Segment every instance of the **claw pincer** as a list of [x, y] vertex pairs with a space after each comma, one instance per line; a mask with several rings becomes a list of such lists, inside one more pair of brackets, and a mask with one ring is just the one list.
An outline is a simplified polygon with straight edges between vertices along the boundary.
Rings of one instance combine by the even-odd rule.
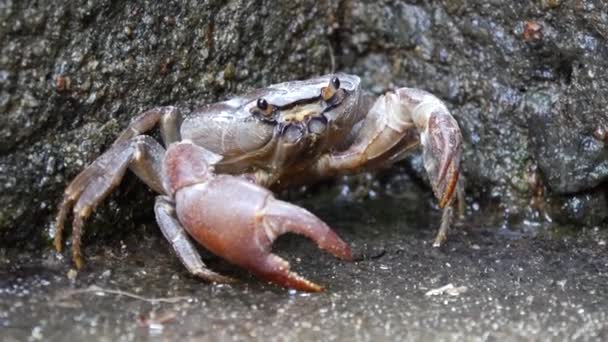
[[279, 235], [289, 232], [305, 235], [315, 241], [319, 247], [341, 259], [352, 260], [350, 247], [336, 235], [325, 223], [303, 208], [275, 199], [271, 192], [240, 177], [228, 175], [214, 175], [204, 158], [205, 150], [188, 142], [171, 145], [167, 151], [164, 163], [165, 185], [170, 193], [175, 199], [177, 216], [189, 235], [210, 251], [232, 263], [247, 269], [261, 277], [286, 287], [307, 291], [321, 291], [322, 287], [307, 280], [290, 271], [288, 262], [271, 253], [271, 245]]

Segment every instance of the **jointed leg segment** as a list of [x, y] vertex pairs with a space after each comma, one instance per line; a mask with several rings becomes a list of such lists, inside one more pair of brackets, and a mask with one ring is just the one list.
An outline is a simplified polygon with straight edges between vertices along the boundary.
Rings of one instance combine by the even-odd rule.
[[114, 143], [112, 147], [79, 174], [69, 185], [64, 192], [64, 197], [59, 209], [56, 221], [56, 230], [54, 240], [54, 246], [58, 251], [62, 251], [62, 235], [68, 213], [73, 207], [72, 244], [73, 261], [78, 269], [83, 265], [80, 248], [83, 222], [92, 212], [97, 205], [106, 198], [113, 189], [119, 184], [128, 168], [135, 172], [149, 187], [160, 193], [165, 193], [162, 183], [161, 169], [163, 155], [165, 151], [163, 147], [151, 137], [140, 134], [154, 127], [160, 120], [162, 133], [168, 140], [180, 138], [176, 127], [171, 127], [171, 124], [177, 122], [179, 115], [174, 107], [158, 107], [143, 113], [134, 120]]
[[177, 108], [170, 106], [164, 107], [156, 107], [146, 111], [134, 118], [131, 123], [121, 134], [113, 144], [118, 144], [122, 142], [127, 141], [150, 130], [159, 124], [162, 138], [165, 146], [168, 146], [169, 144], [180, 140], [179, 128], [180, 116]]
[[459, 181], [459, 171], [462, 143], [461, 133], [457, 123], [443, 103], [433, 95], [418, 89], [402, 88], [393, 92], [389, 92], [377, 99], [370, 108], [352, 145], [347, 150], [330, 153], [322, 157], [309, 173], [320, 178], [341, 173], [348, 173], [365, 168], [377, 168], [393, 163], [403, 158], [409, 151], [418, 146], [422, 147], [424, 164], [435, 195], [439, 201], [439, 206], [443, 209], [442, 222], [434, 244], [438, 247], [445, 239], [453, 213], [452, 207], [455, 192], [462, 207], [464, 195], [462, 185]]

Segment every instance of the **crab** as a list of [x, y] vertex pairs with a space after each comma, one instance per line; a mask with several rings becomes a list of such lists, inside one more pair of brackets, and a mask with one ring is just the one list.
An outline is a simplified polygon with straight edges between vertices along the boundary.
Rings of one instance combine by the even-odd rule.
[[[72, 259], [77, 268], [82, 268], [81, 239], [84, 221], [118, 184], [129, 169], [158, 194], [154, 207], [157, 223], [182, 263], [191, 274], [210, 282], [233, 282], [234, 278], [219, 274], [208, 268], [201, 259], [192, 239], [216, 255], [266, 280], [285, 287], [305, 291], [322, 291], [323, 287], [292, 272], [289, 263], [271, 251], [272, 244], [278, 236], [288, 232], [301, 234], [311, 239], [322, 249], [343, 260], [353, 260], [353, 254], [348, 244], [320, 219], [305, 209], [276, 198], [270, 190], [314, 181], [333, 176], [390, 166], [421, 146], [424, 167], [444, 215], [434, 245], [443, 243], [450, 223], [459, 174], [462, 140], [459, 126], [442, 101], [426, 91], [410, 88], [400, 88], [377, 97], [362, 92], [358, 76], [340, 73], [308, 79], [276, 84], [221, 102], [196, 109], [182, 120], [177, 108], [170, 106], [152, 108], [137, 116], [107, 151], [88, 166], [67, 186], [57, 214], [54, 244], [58, 252], [62, 250], [62, 234], [68, 214], [73, 211], [72, 236]], [[145, 133], [159, 125], [164, 146]]]

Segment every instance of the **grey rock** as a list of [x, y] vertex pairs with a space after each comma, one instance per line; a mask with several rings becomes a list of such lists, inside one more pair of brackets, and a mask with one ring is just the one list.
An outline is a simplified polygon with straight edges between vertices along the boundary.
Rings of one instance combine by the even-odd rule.
[[[608, 191], [608, 146], [592, 136], [595, 129], [608, 126], [608, 77], [604, 71], [608, 66], [607, 4], [601, 1], [520, 3], [495, 1], [490, 3], [459, 0], [414, 4], [420, 10], [408, 10], [409, 15], [418, 18], [421, 13], [428, 13], [430, 25], [407, 25], [411, 22], [424, 22], [424, 19], [413, 19], [402, 25], [394, 25], [393, 33], [401, 37], [419, 36], [415, 46], [397, 45], [383, 25], [369, 25], [385, 16], [384, 26], [402, 11], [402, 4], [389, 1], [353, 5], [356, 9], [345, 20], [348, 26], [341, 38], [343, 60], [348, 62], [351, 70], [363, 75], [368, 87], [379, 93], [393, 86], [414, 86], [429, 90], [446, 100], [460, 124], [465, 138], [465, 150], [463, 166], [468, 192], [475, 198], [499, 203], [506, 211], [517, 214], [523, 213], [537, 187], [542, 187], [549, 203], [553, 197], [558, 203], [573, 197], [597, 209], [589, 212], [595, 222], [604, 223], [608, 206], [605, 202], [593, 200], [586, 193], [603, 193]], [[561, 206], [549, 206], [547, 215], [564, 217]], [[538, 177], [529, 174], [530, 163], [537, 165]], [[566, 215], [576, 222], [589, 222], [576, 215]], [[363, 32], [371, 39], [359, 40], [356, 32]], [[421, 170], [413, 163], [413, 168], [418, 174]], [[427, 59], [429, 46], [432, 59]], [[531, 178], [540, 180], [532, 185]]]

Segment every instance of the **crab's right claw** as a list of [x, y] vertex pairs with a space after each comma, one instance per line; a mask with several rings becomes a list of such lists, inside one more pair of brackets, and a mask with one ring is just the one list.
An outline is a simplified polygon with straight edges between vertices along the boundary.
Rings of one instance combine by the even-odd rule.
[[303, 208], [275, 199], [270, 192], [241, 178], [230, 176], [218, 176], [203, 187], [184, 189], [177, 193], [177, 213], [188, 232], [200, 243], [215, 254], [235, 264], [247, 269], [260, 277], [285, 287], [312, 292], [323, 291], [322, 287], [290, 271], [289, 263], [271, 252], [271, 245], [280, 234], [291, 232], [303, 235], [315, 241], [319, 247], [341, 259], [352, 260], [351, 248], [342, 240], [321, 220]]
[[452, 202], [453, 195], [458, 183], [462, 143], [462, 136], [458, 125], [455, 119], [446, 111], [440, 111], [431, 113], [428, 119], [426, 128], [422, 134], [423, 155], [424, 165], [431, 182], [432, 187], [435, 195], [439, 201], [439, 207], [444, 208]]

